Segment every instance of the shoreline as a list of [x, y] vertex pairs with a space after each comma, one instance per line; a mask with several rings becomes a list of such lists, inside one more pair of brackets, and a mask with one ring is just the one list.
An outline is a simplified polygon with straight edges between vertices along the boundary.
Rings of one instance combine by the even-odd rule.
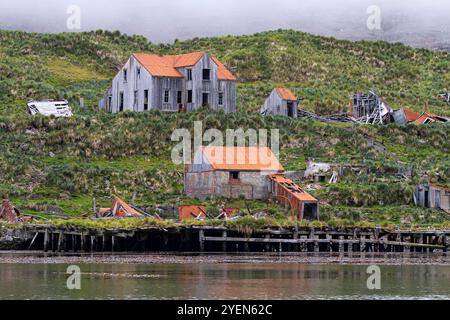
[[386, 265], [435, 265], [450, 266], [450, 260], [447, 254], [437, 253], [422, 254], [418, 253], [361, 253], [344, 254], [312, 253], [276, 253], [252, 254], [192, 253], [129, 253], [125, 254], [109, 253], [83, 253], [64, 254], [50, 253], [14, 251], [0, 251], [0, 264], [95, 264], [196, 264], [200, 263], [207, 264], [306, 264], [363, 265], [373, 264]]

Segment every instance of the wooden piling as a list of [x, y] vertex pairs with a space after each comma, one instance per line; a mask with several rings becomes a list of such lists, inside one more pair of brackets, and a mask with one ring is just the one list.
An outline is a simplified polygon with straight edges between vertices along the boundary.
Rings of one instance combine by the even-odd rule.
[[90, 236], [90, 250], [91, 252], [95, 252], [96, 251], [95, 244], [95, 236]]
[[[222, 252], [227, 252], [227, 242], [225, 241], [223, 241], [222, 246]], [[226, 239], [227, 237], [227, 231], [225, 230], [223, 231], [222, 232], [222, 237]]]
[[205, 230], [201, 229], [199, 231], [199, 240], [200, 252], [204, 252], [204, 231]]
[[47, 227], [44, 232], [44, 242], [43, 244], [44, 252], [47, 252], [48, 250], [48, 244], [49, 238], [48, 240], [49, 234]]

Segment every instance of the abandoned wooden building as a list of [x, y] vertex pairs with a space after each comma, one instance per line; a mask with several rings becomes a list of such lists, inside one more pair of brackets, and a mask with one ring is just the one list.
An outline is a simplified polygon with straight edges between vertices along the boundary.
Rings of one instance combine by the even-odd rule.
[[421, 206], [431, 208], [441, 209], [450, 214], [450, 188], [443, 187], [431, 184], [422, 184], [417, 186], [414, 195], [414, 200], [415, 204]]
[[108, 112], [118, 112], [127, 111], [143, 112], [149, 110], [157, 110], [169, 112], [193, 111], [205, 105], [213, 110], [222, 110], [226, 112], [236, 112], [236, 77], [215, 57], [205, 52], [196, 52], [187, 54], [164, 56], [154, 54], [136, 53], [131, 56], [112, 81], [112, 85], [105, 96], [103, 104]]
[[298, 118], [298, 100], [296, 96], [289, 89], [285, 88], [275, 88], [266, 100], [264, 104], [261, 109], [261, 114], [266, 115], [277, 115], [290, 117], [294, 118]]
[[293, 212], [301, 219], [318, 219], [318, 201], [289, 179], [283, 174], [284, 169], [269, 147], [202, 147], [195, 153], [194, 164], [186, 166], [185, 176], [185, 192], [190, 197], [202, 199], [217, 197], [222, 197], [230, 199], [244, 197], [245, 199], [266, 200], [272, 197], [291, 207]]
[[391, 107], [384, 99], [380, 97], [373, 91], [369, 91], [368, 94], [359, 93], [355, 93], [352, 97], [350, 105], [350, 114], [352, 114], [354, 118], [358, 119], [360, 123], [371, 124], [382, 124], [389, 123], [390, 115], [393, 111]]

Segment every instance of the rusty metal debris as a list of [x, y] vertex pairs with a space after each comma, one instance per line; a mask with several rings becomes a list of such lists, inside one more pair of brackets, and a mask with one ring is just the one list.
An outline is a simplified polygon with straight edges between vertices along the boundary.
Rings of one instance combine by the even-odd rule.
[[192, 205], [182, 205], [180, 206], [179, 207], [179, 219], [180, 221], [193, 220], [203, 220], [207, 218], [206, 211], [206, 207], [204, 206]]
[[[426, 111], [421, 114], [415, 112], [407, 108], [403, 108], [395, 111], [387, 102], [374, 91], [369, 91], [369, 94], [356, 93], [353, 95], [350, 106], [350, 112], [359, 124], [384, 124], [395, 123], [401, 125], [412, 123], [418, 125], [422, 124], [441, 123], [450, 122], [449, 118], [433, 114]], [[443, 94], [443, 98], [448, 99], [449, 97]], [[428, 109], [427, 105], [424, 109]]]
[[19, 210], [13, 206], [9, 200], [4, 199], [0, 208], [0, 220], [4, 220], [8, 222], [9, 223], [14, 224], [24, 222], [28, 222], [34, 219], [30, 216], [21, 215]]
[[129, 217], [138, 218], [142, 218], [146, 216], [126, 203], [126, 202], [117, 196], [115, 196], [110, 208], [101, 208], [99, 211], [100, 217], [105, 218], [125, 218]]

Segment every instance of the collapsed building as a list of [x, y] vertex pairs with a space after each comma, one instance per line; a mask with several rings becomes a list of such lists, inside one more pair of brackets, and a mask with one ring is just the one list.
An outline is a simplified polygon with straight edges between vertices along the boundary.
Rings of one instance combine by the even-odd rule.
[[194, 157], [194, 164], [186, 166], [184, 186], [186, 194], [190, 197], [202, 199], [218, 197], [230, 198], [241, 198], [259, 200], [266, 200], [272, 197], [276, 197], [281, 202], [291, 206], [299, 218], [318, 218], [318, 201], [290, 180], [285, 177], [283, 168], [269, 147], [200, 147]]
[[450, 188], [448, 188], [431, 184], [421, 184], [416, 187], [414, 195], [414, 202], [415, 204], [423, 207], [440, 209], [445, 211], [450, 214]]
[[413, 111], [408, 108], [402, 108], [398, 110], [394, 110], [383, 98], [378, 96], [374, 91], [371, 91], [367, 94], [357, 93], [353, 95], [349, 111], [359, 124], [386, 124], [393, 123], [401, 125], [412, 124], [421, 125], [421, 124], [444, 123], [450, 122], [449, 118], [433, 114], [426, 111], [421, 114]]
[[264, 104], [261, 109], [261, 114], [266, 115], [274, 115], [285, 116], [293, 118], [298, 118], [298, 100], [296, 96], [292, 92], [292, 91], [286, 88], [274, 88]]
[[377, 95], [374, 91], [369, 91], [369, 94], [358, 93], [354, 94], [352, 98], [351, 107], [350, 113], [361, 123], [368, 124], [384, 124], [389, 122], [389, 116], [393, 111], [389, 104], [382, 98]]

